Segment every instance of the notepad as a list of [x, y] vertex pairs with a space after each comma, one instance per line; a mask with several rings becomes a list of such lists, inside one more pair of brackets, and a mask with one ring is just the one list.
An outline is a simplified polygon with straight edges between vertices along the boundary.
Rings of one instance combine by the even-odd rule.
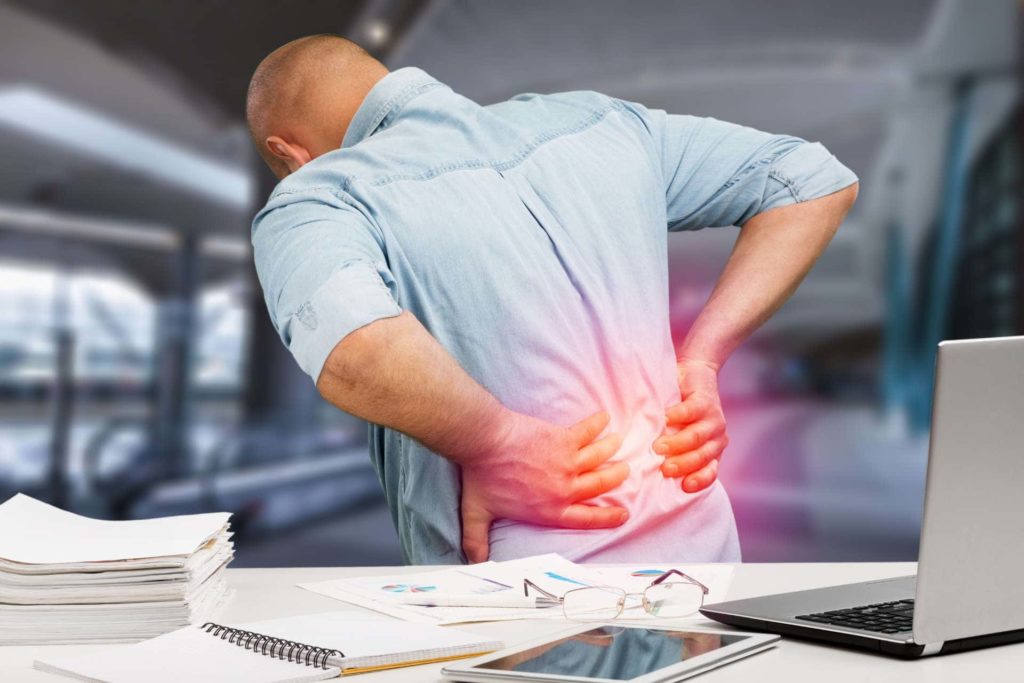
[[176, 683], [180, 681], [199, 683], [234, 680], [256, 683], [275, 683], [316, 681], [348, 674], [470, 657], [501, 649], [502, 643], [450, 628], [405, 622], [357, 612], [329, 612], [236, 625], [207, 624], [202, 627], [188, 627], [138, 644], [116, 647], [98, 653], [42, 659], [34, 662], [37, 669], [82, 680], [106, 683], [131, 683], [142, 680], [158, 683]]

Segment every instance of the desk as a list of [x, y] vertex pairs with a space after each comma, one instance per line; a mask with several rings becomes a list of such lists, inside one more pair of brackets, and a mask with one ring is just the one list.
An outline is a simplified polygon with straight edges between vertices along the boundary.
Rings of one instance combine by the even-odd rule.
[[[790, 683], [807, 680], [823, 683], [872, 682], [914, 683], [1024, 681], [1024, 643], [948, 656], [905, 661], [868, 653], [802, 642], [787, 638], [778, 647], [695, 679], [709, 683]], [[367, 568], [228, 569], [227, 576], [237, 593], [221, 617], [222, 621], [241, 622], [338, 609], [359, 609], [295, 587], [297, 583], [376, 573], [392, 574], [417, 568]], [[846, 563], [842, 564], [744, 564], [738, 566], [727, 599], [737, 599], [756, 595], [913, 574], [917, 567], [912, 563]], [[38, 646], [34, 647], [0, 647], [0, 681], [7, 683], [24, 682], [56, 683], [68, 679], [38, 672], [31, 668], [34, 659], [45, 654], [79, 652], [110, 646]], [[524, 621], [466, 625], [461, 628], [504, 640], [509, 646], [567, 627], [561, 622]], [[438, 664], [351, 677], [366, 683], [427, 683], [440, 681]], [[700, 625], [717, 626], [711, 621]]]

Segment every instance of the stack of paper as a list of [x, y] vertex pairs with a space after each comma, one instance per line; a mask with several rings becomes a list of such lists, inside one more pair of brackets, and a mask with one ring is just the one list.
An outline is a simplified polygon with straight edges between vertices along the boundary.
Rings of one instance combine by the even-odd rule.
[[228, 512], [132, 521], [104, 521], [78, 516], [20, 494], [0, 505], [0, 645], [29, 644], [133, 642], [150, 638], [209, 618], [225, 599], [227, 590], [222, 571], [233, 556]]
[[[657, 577], [672, 567], [683, 571], [705, 584], [710, 590], [705, 600], [709, 602], [724, 599], [734, 569], [727, 565], [680, 565], [676, 566], [641, 564], [606, 567], [585, 566], [574, 563], [556, 554], [548, 554], [501, 562], [486, 562], [469, 566], [383, 576], [375, 575], [299, 584], [304, 589], [409, 621], [447, 625], [463, 623], [528, 619], [564, 619], [562, 608], [527, 608], [506, 606], [506, 596], [520, 597], [524, 595], [523, 580], [528, 579], [550, 593], [560, 596], [570, 589], [591, 586], [612, 586], [630, 593], [641, 593]], [[642, 609], [629, 609], [620, 616], [623, 621], [657, 621]], [[703, 619], [699, 613], [689, 618]]]

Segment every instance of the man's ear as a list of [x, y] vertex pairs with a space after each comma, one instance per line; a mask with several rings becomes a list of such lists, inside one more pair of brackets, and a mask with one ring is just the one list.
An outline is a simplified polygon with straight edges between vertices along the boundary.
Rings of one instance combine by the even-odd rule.
[[272, 135], [266, 139], [265, 144], [270, 153], [281, 161], [287, 168], [290, 173], [294, 172], [310, 161], [312, 157], [307, 149], [300, 145], [288, 142], [276, 135]]

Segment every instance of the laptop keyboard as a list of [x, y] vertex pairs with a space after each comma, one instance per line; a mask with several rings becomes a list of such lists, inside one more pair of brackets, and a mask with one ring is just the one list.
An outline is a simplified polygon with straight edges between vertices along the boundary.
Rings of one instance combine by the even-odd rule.
[[812, 622], [858, 629], [888, 634], [907, 632], [912, 630], [914, 599], [907, 599], [819, 613], [797, 616], [796, 619]]

